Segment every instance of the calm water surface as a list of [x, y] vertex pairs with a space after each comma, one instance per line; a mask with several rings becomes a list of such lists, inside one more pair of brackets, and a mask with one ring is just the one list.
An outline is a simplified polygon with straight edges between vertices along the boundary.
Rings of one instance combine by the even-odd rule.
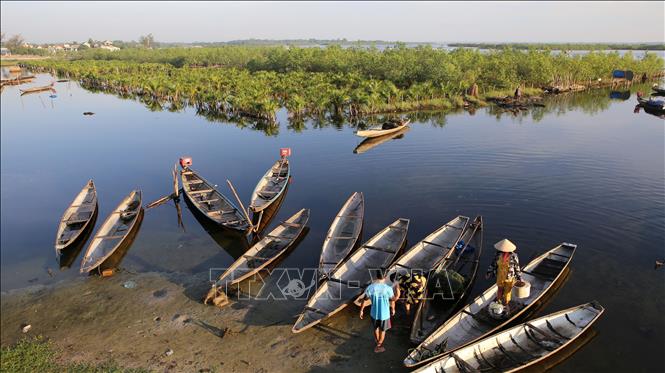
[[[568, 280], [540, 315], [597, 299], [607, 310], [596, 326], [597, 337], [558, 367], [557, 371], [662, 371], [665, 342], [665, 269], [654, 270], [654, 260], [665, 258], [665, 121], [643, 112], [634, 115], [634, 94], [626, 101], [610, 100], [608, 91], [557, 97], [547, 102], [548, 108], [517, 116], [482, 109], [471, 115], [465, 112], [413, 115], [411, 129], [401, 138], [389, 141], [356, 155], [353, 151], [360, 142], [350, 125], [311, 121], [290, 125], [282, 112], [280, 126], [266, 134], [259, 125], [211, 122], [189, 109], [180, 112], [150, 111], [141, 103], [101, 93], [91, 93], [72, 83], [56, 83], [57, 98], [44, 93], [19, 97], [18, 87], [5, 87], [1, 97], [1, 277], [2, 291], [40, 283], [50, 283], [77, 277], [81, 254], [69, 269], [60, 270], [52, 247], [58, 220], [69, 203], [90, 177], [98, 187], [100, 213], [97, 226], [130, 190], [141, 187], [146, 203], [171, 192], [170, 170], [181, 155], [193, 156], [194, 168], [230, 196], [224, 180], [231, 178], [245, 204], [259, 178], [278, 156], [279, 147], [292, 147], [293, 181], [275, 220], [284, 220], [304, 206], [311, 209], [310, 232], [280, 266], [316, 267], [322, 242], [333, 216], [352, 191], [364, 191], [366, 202], [365, 239], [399, 217], [411, 218], [408, 241], [415, 242], [458, 214], [484, 216], [486, 245], [481, 272], [491, 259], [491, 244], [506, 236], [518, 245], [523, 263], [564, 240], [578, 244]], [[239, 251], [233, 241], [218, 233], [208, 234], [182, 202], [185, 231], [179, 228], [173, 203], [147, 210], [140, 232], [121, 266], [135, 272], [156, 271], [194, 274], [230, 264]], [[472, 295], [477, 295], [491, 283], [479, 277]], [[31, 86], [50, 82], [53, 78], [42, 74]], [[83, 111], [93, 111], [95, 116], [82, 116]]]

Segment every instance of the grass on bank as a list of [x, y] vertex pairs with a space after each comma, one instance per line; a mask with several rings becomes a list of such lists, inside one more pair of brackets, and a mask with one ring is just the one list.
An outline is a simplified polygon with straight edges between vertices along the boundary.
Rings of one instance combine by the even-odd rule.
[[83, 363], [58, 363], [56, 359], [58, 352], [56, 348], [51, 342], [46, 340], [42, 337], [37, 337], [30, 339], [26, 338], [21, 340], [14, 345], [1, 348], [0, 363], [0, 372], [5, 373], [31, 373], [35, 372], [46, 373], [58, 373], [62, 372], [81, 373], [115, 373], [126, 372], [139, 373], [148, 372], [147, 370], [139, 369], [130, 369], [122, 368], [112, 361], [108, 361], [98, 365], [94, 365]]

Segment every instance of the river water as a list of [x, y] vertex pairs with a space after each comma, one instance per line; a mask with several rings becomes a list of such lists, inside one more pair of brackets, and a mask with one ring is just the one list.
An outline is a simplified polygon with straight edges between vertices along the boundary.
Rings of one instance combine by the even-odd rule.
[[[284, 112], [279, 114], [280, 127], [208, 121], [190, 108], [178, 112], [150, 109], [137, 101], [86, 91], [73, 82], [55, 83], [56, 92], [19, 96], [18, 86], [5, 87], [1, 95], [1, 277], [2, 291], [79, 277], [80, 254], [69, 269], [60, 270], [52, 245], [61, 213], [90, 177], [97, 185], [100, 212], [97, 227], [131, 189], [141, 188], [145, 203], [172, 192], [170, 170], [181, 155], [192, 156], [195, 169], [230, 197], [225, 179], [232, 180], [245, 204], [261, 174], [278, 158], [280, 147], [291, 147], [292, 181], [276, 220], [284, 220], [304, 206], [311, 209], [310, 230], [298, 247], [278, 265], [297, 268], [316, 267], [327, 227], [347, 197], [354, 191], [364, 192], [366, 203], [365, 240], [400, 216], [411, 219], [408, 238], [411, 245], [458, 214], [485, 216], [485, 251], [480, 262], [482, 273], [491, 259], [492, 243], [506, 237], [516, 243], [523, 263], [563, 241], [579, 245], [567, 281], [539, 315], [595, 300], [607, 309], [595, 327], [596, 337], [554, 369], [558, 371], [655, 371], [663, 369], [665, 340], [665, 268], [654, 269], [655, 259], [665, 259], [665, 121], [644, 112], [634, 113], [636, 89], [648, 91], [648, 86], [636, 86], [621, 99], [611, 99], [609, 90], [550, 98], [544, 108], [516, 115], [487, 108], [469, 112], [411, 114], [411, 129], [402, 136], [354, 153], [360, 142], [351, 125], [323, 120], [289, 124]], [[175, 206], [171, 203], [147, 210], [139, 234], [121, 265], [129, 271], [199, 273], [230, 264], [239, 251], [238, 244], [218, 231], [207, 232], [182, 202], [184, 230], [178, 226]], [[479, 276], [472, 297], [482, 292], [491, 282]], [[32, 86], [52, 82], [52, 77], [40, 74]]]

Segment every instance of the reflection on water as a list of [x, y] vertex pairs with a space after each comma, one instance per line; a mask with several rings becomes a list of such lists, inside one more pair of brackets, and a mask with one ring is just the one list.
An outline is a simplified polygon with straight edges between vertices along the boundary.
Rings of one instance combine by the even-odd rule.
[[[602, 371], [656, 371], [662, 368], [662, 347], [665, 343], [665, 298], [653, 294], [665, 294], [665, 270], [653, 270], [654, 258], [665, 258], [665, 127], [661, 119], [644, 113], [634, 114], [636, 89], [648, 93], [650, 86], [633, 86], [628, 101], [610, 99], [610, 90], [547, 97], [546, 106], [515, 115], [481, 107], [472, 115], [464, 111], [409, 113], [411, 131], [398, 141], [388, 141], [359, 156], [351, 152], [358, 144], [353, 124], [326, 117], [303, 121], [289, 120], [283, 110], [277, 115], [280, 123], [266, 129], [247, 121], [244, 125], [223, 121], [209, 121], [191, 109], [150, 111], [141, 102], [81, 89], [76, 82], [55, 83], [59, 97], [50, 100], [48, 92], [21, 97], [17, 86], [5, 86], [0, 101], [1, 200], [0, 271], [2, 291], [38, 283], [52, 283], [78, 276], [75, 258], [71, 268], [49, 277], [45, 268], [54, 265], [53, 240], [64, 204], [72, 200], [71, 192], [93, 177], [98, 191], [100, 217], [108, 215], [127, 191], [141, 187], [148, 202], [173, 192], [172, 180], [163, 173], [165, 164], [185, 153], [193, 157], [211, 182], [232, 179], [242, 201], [248, 201], [259, 176], [264, 174], [266, 165], [279, 156], [279, 147], [291, 147], [293, 175], [287, 196], [266, 229], [304, 207], [311, 208], [310, 231], [294, 251], [281, 260], [280, 267], [316, 268], [329, 223], [352, 191], [365, 193], [365, 232], [376, 232], [399, 217], [411, 218], [408, 240], [415, 243], [456, 215], [484, 216], [486, 246], [507, 237], [517, 244], [524, 261], [562, 241], [579, 244], [566, 282], [539, 312], [539, 316], [596, 299], [607, 311], [596, 325], [598, 337], [555, 370]], [[148, 209], [139, 234], [120, 265], [135, 272], [160, 271], [193, 275], [228, 266], [245, 247], [222, 232], [207, 230], [187, 208], [182, 208], [183, 231], [171, 206]], [[492, 284], [480, 275], [470, 294], [473, 299]], [[479, 274], [489, 265], [491, 249], [481, 256]], [[39, 74], [33, 85], [46, 85], [54, 79]]]
[[405, 133], [409, 131], [410, 127], [407, 126], [400, 130], [394, 133], [382, 136], [371, 138], [367, 138], [360, 143], [353, 151], [356, 154], [360, 154], [364, 153], [377, 146], [391, 140], [403, 138]]

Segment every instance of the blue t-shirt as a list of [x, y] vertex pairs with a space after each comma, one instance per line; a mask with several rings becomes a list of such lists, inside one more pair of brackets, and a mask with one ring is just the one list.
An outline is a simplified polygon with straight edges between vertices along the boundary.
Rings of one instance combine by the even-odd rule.
[[390, 318], [390, 300], [394, 295], [392, 287], [384, 283], [376, 283], [369, 285], [365, 291], [365, 295], [372, 301], [370, 313], [371, 318], [375, 320], [386, 320]]

